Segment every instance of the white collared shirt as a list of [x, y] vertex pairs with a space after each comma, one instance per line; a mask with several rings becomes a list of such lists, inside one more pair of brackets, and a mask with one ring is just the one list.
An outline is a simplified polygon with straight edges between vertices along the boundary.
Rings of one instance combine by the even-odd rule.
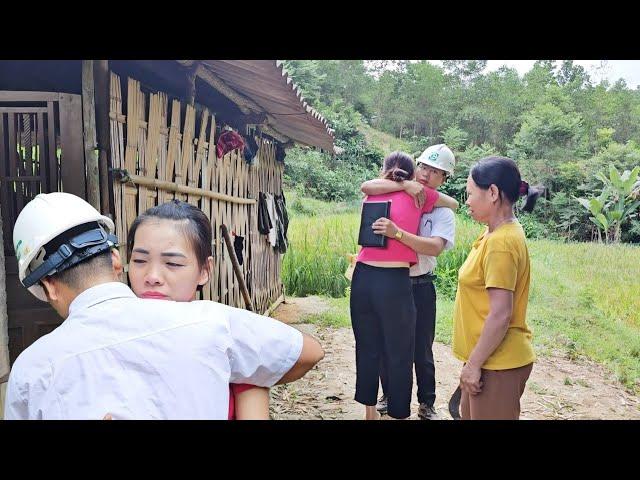
[[[437, 207], [432, 210], [432, 212], [423, 214], [420, 221], [419, 232], [419, 236], [424, 237], [439, 237], [445, 240], [444, 251], [453, 247], [455, 238], [455, 214], [451, 209], [444, 207]], [[428, 273], [433, 273], [437, 264], [437, 259], [433, 256], [418, 254], [418, 263], [414, 264], [410, 269], [410, 276], [413, 277], [422, 275]]]
[[112, 282], [90, 288], [78, 295], [71, 304], [69, 316], [56, 330], [40, 338], [20, 354], [13, 365], [7, 386], [4, 419], [102, 419], [107, 412], [115, 419], [227, 419], [229, 411], [229, 383], [243, 383], [268, 387], [274, 385], [297, 361], [302, 350], [302, 333], [278, 321], [244, 310], [209, 301], [178, 302], [137, 298], [126, 284]]

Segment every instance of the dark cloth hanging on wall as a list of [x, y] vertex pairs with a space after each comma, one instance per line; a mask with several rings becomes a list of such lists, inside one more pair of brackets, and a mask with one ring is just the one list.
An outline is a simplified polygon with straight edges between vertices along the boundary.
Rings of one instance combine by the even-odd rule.
[[272, 223], [268, 208], [268, 200], [267, 195], [263, 192], [259, 192], [258, 201], [258, 231], [264, 235], [269, 235], [275, 227], [275, 243], [272, 236], [270, 239], [274, 247], [279, 253], [284, 254], [288, 247], [288, 229], [289, 221], [284, 194], [273, 196], [274, 221]]
[[271, 222], [267, 208], [266, 196], [263, 192], [259, 192], [258, 207], [258, 230], [262, 235], [267, 235], [273, 226]]
[[289, 222], [284, 194], [284, 193], [281, 195], [274, 195], [274, 201], [278, 219], [277, 222], [277, 231], [276, 248], [280, 253], [284, 254], [288, 247], [288, 240], [287, 235]]
[[286, 153], [284, 148], [282, 144], [278, 143], [276, 145], [275, 157], [276, 161], [281, 162], [279, 163], [284, 163]]
[[275, 195], [274, 198], [278, 216], [282, 219], [284, 235], [286, 239], [288, 229], [289, 221], [286, 206], [286, 200], [283, 193], [282, 195]]
[[243, 236], [235, 235], [234, 242], [234, 249], [239, 265], [243, 265], [243, 254], [244, 242], [244, 238]]
[[244, 159], [249, 165], [253, 164], [258, 153], [258, 145], [253, 134], [249, 134], [245, 140], [246, 140], [244, 152]]

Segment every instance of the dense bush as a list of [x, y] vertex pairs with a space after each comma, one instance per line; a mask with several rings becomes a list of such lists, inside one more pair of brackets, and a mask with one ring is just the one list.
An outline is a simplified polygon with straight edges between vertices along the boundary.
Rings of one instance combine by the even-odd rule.
[[341, 102], [336, 102], [323, 111], [335, 130], [335, 145], [343, 150], [338, 156], [307, 148], [297, 147], [290, 149], [287, 153], [285, 165], [285, 182], [289, 187], [298, 189], [302, 194], [313, 198], [330, 201], [344, 201], [361, 198], [360, 185], [364, 181], [378, 176], [383, 158], [383, 152], [376, 147], [368, 145], [363, 134], [357, 129], [362, 116], [351, 107]]

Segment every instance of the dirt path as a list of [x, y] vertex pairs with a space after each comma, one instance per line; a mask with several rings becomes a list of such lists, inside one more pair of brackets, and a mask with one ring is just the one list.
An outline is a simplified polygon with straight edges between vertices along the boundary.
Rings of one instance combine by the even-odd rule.
[[[558, 353], [550, 356], [540, 357], [536, 363], [522, 399], [522, 419], [640, 419], [640, 398], [627, 392], [622, 385], [612, 380], [610, 372], [598, 364], [587, 360], [570, 360]], [[350, 328], [331, 328], [302, 323], [293, 326], [318, 338], [324, 347], [326, 354], [323, 361], [299, 381], [272, 389], [272, 418], [277, 419], [361, 419], [364, 408], [353, 400], [355, 388], [355, 359], [353, 334]], [[450, 419], [447, 408], [448, 399], [456, 386], [461, 364], [452, 354], [449, 346], [435, 342], [434, 355], [436, 363], [436, 409], [441, 419]], [[274, 317], [287, 323], [292, 323], [311, 313], [317, 313], [328, 307], [317, 297], [290, 298], [273, 313]], [[414, 385], [412, 418], [417, 418], [417, 404]]]

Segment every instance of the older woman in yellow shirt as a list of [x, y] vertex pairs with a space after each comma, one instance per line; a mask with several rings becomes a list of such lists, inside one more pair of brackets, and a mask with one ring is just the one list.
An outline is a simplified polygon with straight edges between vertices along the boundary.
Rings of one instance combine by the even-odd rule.
[[459, 281], [454, 310], [453, 353], [465, 363], [459, 380], [462, 391], [460, 406], [462, 419], [518, 419], [520, 414], [520, 399], [536, 359], [531, 342], [532, 334], [526, 322], [526, 317], [530, 280], [530, 262], [524, 232], [514, 213], [514, 205], [520, 196], [527, 195], [524, 211], [531, 211], [539, 194], [538, 190], [531, 188], [522, 179], [514, 160], [502, 157], [486, 157], [472, 167], [467, 182], [467, 203], [471, 215], [475, 220], [487, 225], [487, 229], [476, 239], [466, 260], [459, 271]]

